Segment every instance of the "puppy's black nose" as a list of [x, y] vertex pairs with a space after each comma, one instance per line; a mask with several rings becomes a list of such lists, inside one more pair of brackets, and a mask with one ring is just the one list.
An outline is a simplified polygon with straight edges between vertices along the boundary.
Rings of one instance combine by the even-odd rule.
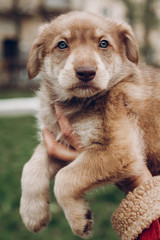
[[76, 76], [81, 80], [85, 82], [91, 81], [95, 76], [96, 74], [96, 68], [91, 66], [86, 66], [88, 67], [84, 66], [80, 66], [76, 68]]

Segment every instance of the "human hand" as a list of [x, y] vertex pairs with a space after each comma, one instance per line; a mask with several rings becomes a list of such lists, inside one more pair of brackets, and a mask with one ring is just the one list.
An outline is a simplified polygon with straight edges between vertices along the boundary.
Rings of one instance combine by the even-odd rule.
[[78, 137], [73, 131], [72, 127], [67, 118], [63, 115], [61, 107], [56, 105], [55, 108], [56, 112], [56, 116], [60, 126], [63, 137], [67, 140], [72, 148], [70, 146], [70, 148], [57, 141], [56, 140], [54, 135], [50, 133], [47, 129], [43, 129], [42, 133], [43, 139], [49, 155], [53, 156], [58, 159], [61, 160], [70, 162], [74, 160], [79, 155], [78, 151], [81, 147], [81, 145], [80, 141]]

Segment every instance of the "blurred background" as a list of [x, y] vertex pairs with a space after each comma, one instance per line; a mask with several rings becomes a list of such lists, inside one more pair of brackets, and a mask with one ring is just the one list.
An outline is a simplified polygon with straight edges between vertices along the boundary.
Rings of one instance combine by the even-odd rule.
[[[31, 81], [28, 80], [26, 66], [28, 53], [32, 43], [37, 33], [38, 26], [43, 23], [62, 13], [72, 10], [83, 10], [102, 14], [117, 20], [123, 20], [132, 25], [135, 34], [140, 48], [141, 60], [156, 67], [160, 67], [160, 0], [59, 0], [0, 0], [0, 204], [1, 208], [0, 213], [0, 239], [7, 240], [20, 240], [24, 239], [35, 240], [49, 239], [64, 240], [76, 240], [80, 239], [72, 234], [62, 211], [54, 198], [53, 193], [51, 198], [52, 202], [51, 205], [52, 219], [47, 228], [38, 234], [33, 234], [27, 231], [21, 221], [18, 210], [21, 191], [20, 186], [21, 171], [24, 164], [30, 157], [37, 143], [36, 132], [36, 121], [34, 115], [38, 103], [34, 95], [35, 90], [38, 89], [40, 79], [38, 77]], [[94, 213], [95, 223], [95, 231], [92, 240], [102, 239], [113, 240], [119, 239], [112, 229], [110, 221], [111, 215], [125, 195], [112, 184], [97, 191], [93, 191], [87, 195]], [[51, 185], [51, 194], [52, 192], [53, 182]]]
[[159, 25], [160, 19], [160, 0], [82, 0], [0, 0], [0, 86], [9, 88], [17, 86], [23, 88], [31, 84], [29, 83], [26, 71], [26, 62], [29, 49], [37, 33], [37, 29], [40, 24], [47, 21], [61, 13], [72, 10], [84, 10], [99, 13], [118, 20], [124, 20], [131, 24], [133, 28], [140, 47], [141, 55], [147, 63], [157, 66], [160, 66], [160, 46], [159, 42], [160, 36], [160, 29]]

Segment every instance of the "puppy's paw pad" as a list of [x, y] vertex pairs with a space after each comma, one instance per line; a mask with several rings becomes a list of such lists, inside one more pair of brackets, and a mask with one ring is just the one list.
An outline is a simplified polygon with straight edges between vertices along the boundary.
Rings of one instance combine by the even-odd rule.
[[[88, 210], [84, 217], [85, 217], [80, 224], [80, 221], [78, 225], [79, 228], [74, 231], [76, 234], [82, 238], [86, 239], [90, 237], [92, 233], [93, 229], [93, 222], [91, 214], [92, 213]], [[82, 226], [81, 230], [80, 227], [80, 226]]]
[[92, 214], [90, 210], [88, 210], [85, 216], [86, 219], [92, 219]]
[[83, 232], [86, 236], [86, 237], [90, 235], [92, 233], [93, 227], [93, 221], [92, 220], [88, 220], [87, 223], [84, 228]]

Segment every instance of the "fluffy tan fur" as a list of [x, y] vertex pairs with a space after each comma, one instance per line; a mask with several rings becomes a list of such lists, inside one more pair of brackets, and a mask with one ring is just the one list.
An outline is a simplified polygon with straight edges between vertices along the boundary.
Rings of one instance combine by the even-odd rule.
[[[160, 116], [160, 96], [159, 92], [160, 86], [160, 72], [148, 66], [142, 66], [138, 64], [138, 47], [132, 30], [127, 24], [116, 22], [104, 17], [82, 12], [72, 12], [61, 16], [42, 26], [30, 52], [28, 63], [28, 73], [30, 78], [35, 77], [40, 71], [43, 79], [39, 93], [41, 104], [39, 115], [39, 126], [46, 128], [59, 139], [63, 140], [55, 114], [54, 103], [61, 105], [65, 114], [69, 119], [76, 134], [78, 134], [84, 147], [75, 161], [66, 166], [60, 161], [49, 157], [42, 140], [32, 157], [24, 166], [22, 177], [22, 194], [20, 212], [24, 223], [29, 230], [37, 232], [49, 221], [49, 182], [56, 174], [54, 192], [58, 202], [62, 208], [73, 232], [83, 238], [87, 238], [91, 234], [93, 224], [87, 202], [81, 197], [91, 189], [109, 182], [117, 183], [129, 177], [141, 174], [143, 168], [146, 163], [154, 175], [158, 174], [160, 163], [160, 126], [159, 122]], [[77, 69], [95, 69], [95, 75], [91, 81], [82, 81], [77, 75]], [[103, 48], [100, 44], [102, 40], [108, 40], [108, 46]], [[67, 44], [66, 48], [60, 49], [59, 44], [62, 40]]]

